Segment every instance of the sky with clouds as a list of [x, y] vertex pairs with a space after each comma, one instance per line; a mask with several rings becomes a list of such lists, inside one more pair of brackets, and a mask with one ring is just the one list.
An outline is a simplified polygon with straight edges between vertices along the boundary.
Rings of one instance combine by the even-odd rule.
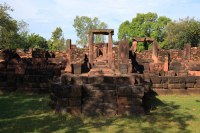
[[200, 0], [0, 0], [0, 4], [3, 4], [5, 1], [15, 11], [9, 12], [12, 17], [17, 20], [23, 20], [29, 24], [29, 29], [30, 33], [35, 33], [40, 35], [47, 39], [51, 37], [52, 32], [57, 28], [55, 27], [61, 27], [63, 31], [65, 39], [72, 39], [72, 44], [75, 44], [77, 39], [76, 33], [74, 27], [72, 26], [76, 16], [87, 16], [93, 18], [98, 17], [100, 21], [108, 24], [108, 29], [114, 29], [114, 34], [113, 39], [116, 40], [118, 39], [117, 33], [119, 27], [121, 23], [127, 20], [131, 21], [135, 17], [137, 13], [144, 13], [153, 12], [158, 14], [158, 16], [165, 16], [170, 18], [173, 20], [178, 20], [179, 18], [194, 17], [200, 21]]

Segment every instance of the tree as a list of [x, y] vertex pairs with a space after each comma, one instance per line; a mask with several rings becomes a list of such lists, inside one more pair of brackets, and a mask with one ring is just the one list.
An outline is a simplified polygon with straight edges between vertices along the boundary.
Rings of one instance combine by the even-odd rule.
[[[76, 19], [75, 17], [73, 26], [75, 29], [77, 34], [76, 34], [79, 38], [79, 40], [76, 40], [76, 43], [82, 45], [82, 46], [87, 44], [88, 42], [88, 29], [105, 29], [109, 26], [104, 22], [100, 22], [100, 20], [96, 17], [94, 17], [93, 21], [92, 19], [86, 16], [80, 16], [82, 17], [76, 16]], [[105, 39], [103, 35], [95, 35], [94, 38], [94, 43], [103, 42], [105, 41]]]
[[22, 47], [23, 49], [23, 45], [26, 45], [26, 38], [28, 33], [27, 26], [28, 28], [28, 24], [22, 20], [23, 21], [18, 21], [13, 19], [7, 12], [8, 11], [14, 11], [12, 8], [5, 3], [3, 4], [5, 5], [1, 5], [0, 3], [0, 47], [9, 49], [13, 49]]
[[[118, 30], [118, 40], [127, 39], [129, 40], [129, 45], [131, 45], [132, 39], [132, 37], [151, 37], [155, 38], [158, 42], [159, 44], [163, 42], [165, 34], [164, 33], [164, 29], [166, 26], [171, 20], [171, 19], [164, 16], [157, 17], [159, 16], [155, 13], [152, 13], [150, 12], [146, 14], [142, 14], [138, 13], [135, 18], [132, 19], [132, 22], [126, 21], [121, 24]], [[142, 44], [140, 43], [139, 42], [138, 47], [143, 47], [145, 48], [140, 48], [141, 50], [144, 49], [148, 49], [148, 44], [146, 43]]]
[[11, 6], [8, 6], [5, 2], [4, 5], [1, 5], [0, 3], [0, 46], [4, 48], [12, 48], [16, 47], [16, 45], [15, 40], [18, 34], [17, 33], [18, 30], [17, 25], [17, 21], [12, 19], [12, 17], [6, 12], [8, 11], [12, 11], [14, 10], [9, 7]]
[[165, 32], [167, 36], [165, 38], [165, 42], [163, 47], [166, 49], [170, 49], [172, 48], [179, 49], [183, 49], [185, 43], [190, 43], [192, 47], [197, 47], [200, 42], [200, 21], [196, 20], [194, 19], [196, 18], [191, 18], [191, 19], [188, 17], [184, 19], [179, 19], [179, 21], [174, 21], [169, 23], [165, 29]]
[[26, 48], [33, 47], [31, 48], [44, 49], [48, 49], [48, 47], [46, 39], [38, 34], [33, 33], [29, 35], [28, 34], [27, 40], [27, 44]]
[[58, 26], [54, 32], [52, 32], [52, 36], [50, 41], [49, 39], [47, 43], [50, 51], [63, 51], [65, 48], [64, 41], [64, 37], [62, 31], [63, 30], [59, 27]]

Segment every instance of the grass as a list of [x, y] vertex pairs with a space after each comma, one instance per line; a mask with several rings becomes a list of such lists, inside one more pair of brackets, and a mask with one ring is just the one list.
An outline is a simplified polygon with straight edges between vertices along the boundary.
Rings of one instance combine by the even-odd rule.
[[153, 110], [151, 110], [151, 115], [141, 116], [143, 117], [129, 116], [125, 116], [106, 117], [98, 116], [94, 117], [80, 116], [73, 116], [69, 114], [65, 114], [55, 115], [53, 111], [48, 107], [49, 98], [49, 94], [41, 95], [22, 94], [12, 93], [6, 94], [0, 94], [0, 132], [7, 133], [42, 132], [41, 133], [57, 132], [60, 133], [67, 132], [71, 133], [80, 132], [86, 133], [91, 132], [115, 132], [119, 133], [123, 132], [148, 133], [167, 133], [171, 132], [190, 133], [196, 133], [200, 132], [200, 95], [186, 96], [173, 95], [169, 96], [158, 96], [153, 99], [153, 103], [155, 104], [156, 108]]

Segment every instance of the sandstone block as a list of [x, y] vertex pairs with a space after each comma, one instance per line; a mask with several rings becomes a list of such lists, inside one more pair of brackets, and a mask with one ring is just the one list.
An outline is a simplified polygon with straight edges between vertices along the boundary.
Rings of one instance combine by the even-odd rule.
[[77, 106], [81, 106], [81, 102], [82, 104], [81, 99], [82, 98], [69, 98], [69, 106], [72, 107]]
[[127, 85], [123, 85], [125, 86], [117, 86], [118, 92], [118, 96], [121, 97], [127, 97], [125, 96], [130, 97], [132, 96], [132, 92], [131, 88]]

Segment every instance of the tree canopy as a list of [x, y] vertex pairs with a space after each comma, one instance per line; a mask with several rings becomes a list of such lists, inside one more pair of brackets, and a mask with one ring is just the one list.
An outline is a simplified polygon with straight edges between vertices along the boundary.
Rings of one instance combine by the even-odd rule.
[[[132, 22], [126, 21], [122, 23], [119, 27], [118, 32], [118, 39], [120, 40], [124, 39], [128, 39], [131, 46], [131, 38], [134, 37], [151, 37], [155, 38], [158, 42], [158, 43], [162, 43], [164, 40], [165, 32], [164, 34], [164, 29], [166, 26], [171, 20], [171, 19], [164, 16], [157, 17], [159, 16], [155, 13], [154, 13], [148, 12], [150, 13], [144, 14], [138, 13], [135, 18], [132, 19]], [[148, 47], [147, 43], [143, 43], [145, 44], [139, 44], [139, 47], [145, 47], [142, 49], [148, 49]]]
[[1, 5], [0, 3], [0, 47], [7, 48], [13, 48], [17, 47], [16, 39], [18, 35], [17, 33], [18, 31], [17, 21], [13, 19], [12, 18], [7, 12], [8, 11], [12, 11], [14, 10], [9, 7], [11, 6], [8, 6], [5, 2], [4, 5]]
[[[76, 34], [79, 39], [80, 40], [76, 40], [76, 43], [82, 45], [82, 46], [87, 44], [88, 42], [88, 29], [104, 29], [108, 28], [108, 26], [105, 22], [101, 22], [97, 17], [94, 17], [94, 19], [89, 18], [91, 17], [84, 16], [78, 17], [80, 16], [76, 16], [75, 20], [74, 18], [74, 22], [73, 26], [75, 29], [77, 34]], [[103, 35], [95, 35], [94, 38], [94, 43], [103, 42], [105, 41], [105, 39]]]
[[61, 28], [59, 27], [57, 27], [56, 30], [55, 29], [52, 33], [52, 37], [50, 39], [52, 40], [48, 40], [48, 46], [50, 51], [61, 51], [65, 50], [65, 47], [64, 42], [65, 44], [64, 39], [63, 32]]
[[184, 19], [179, 19], [179, 21], [174, 21], [169, 23], [165, 29], [165, 35], [166, 33], [165, 42], [163, 46], [166, 49], [173, 49], [171, 48], [178, 49], [183, 49], [185, 43], [190, 43], [192, 47], [198, 47], [198, 45], [200, 42], [200, 21], [198, 21], [193, 18], [190, 18], [188, 17]]

